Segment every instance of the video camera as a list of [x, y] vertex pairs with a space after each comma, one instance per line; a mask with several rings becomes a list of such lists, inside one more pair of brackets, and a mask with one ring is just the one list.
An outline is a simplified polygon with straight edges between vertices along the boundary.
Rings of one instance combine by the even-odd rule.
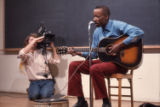
[[37, 35], [38, 33], [38, 37], [43, 36], [44, 36], [44, 40], [42, 42], [38, 43], [37, 44], [37, 49], [43, 48], [44, 49], [45, 49], [51, 45], [49, 44], [55, 40], [55, 34], [53, 34], [49, 31], [47, 31], [45, 27], [43, 26], [45, 25], [40, 25], [39, 29], [38, 27], [38, 31]]

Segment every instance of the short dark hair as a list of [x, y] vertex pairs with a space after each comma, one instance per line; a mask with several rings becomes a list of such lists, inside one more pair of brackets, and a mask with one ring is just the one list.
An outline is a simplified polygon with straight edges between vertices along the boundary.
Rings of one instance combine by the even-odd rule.
[[103, 14], [106, 16], [110, 16], [110, 11], [109, 7], [108, 7], [104, 5], [98, 5], [100, 6], [96, 6], [95, 9], [102, 9], [103, 10]]

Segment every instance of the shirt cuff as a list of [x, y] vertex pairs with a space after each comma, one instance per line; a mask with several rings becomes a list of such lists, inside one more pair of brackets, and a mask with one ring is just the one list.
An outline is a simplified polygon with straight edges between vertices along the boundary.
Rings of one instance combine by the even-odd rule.
[[55, 64], [59, 64], [60, 62], [59, 58], [58, 60], [54, 59], [51, 58], [49, 61], [50, 63]]

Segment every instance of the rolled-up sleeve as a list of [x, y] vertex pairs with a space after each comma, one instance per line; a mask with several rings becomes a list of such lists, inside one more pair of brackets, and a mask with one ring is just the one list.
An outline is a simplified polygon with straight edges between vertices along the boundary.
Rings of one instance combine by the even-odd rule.
[[127, 45], [128, 44], [133, 43], [131, 42], [135, 42], [141, 38], [142, 38], [142, 37], [144, 33], [145, 32], [141, 29], [135, 26], [128, 24], [124, 22], [121, 22], [120, 20], [119, 24], [120, 24], [119, 28], [120, 26], [120, 31], [124, 32], [122, 33], [128, 35], [128, 37], [122, 42]]
[[50, 58], [49, 61], [49, 63], [54, 64], [59, 64], [60, 62], [59, 58], [58, 60], [53, 58]]
[[23, 62], [27, 60], [31, 54], [32, 53], [26, 53], [25, 54], [24, 49], [22, 49], [19, 51], [18, 58], [20, 58]]

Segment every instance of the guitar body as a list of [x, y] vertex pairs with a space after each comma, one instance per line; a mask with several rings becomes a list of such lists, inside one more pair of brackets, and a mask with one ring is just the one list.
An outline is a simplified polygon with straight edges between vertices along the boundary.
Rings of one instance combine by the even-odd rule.
[[122, 36], [121, 36], [117, 38], [106, 38], [102, 39], [99, 43], [99, 48], [101, 47], [105, 47], [106, 51], [106, 52], [98, 52], [98, 55], [101, 61], [110, 61], [115, 62], [115, 63], [128, 69], [132, 69], [138, 67], [139, 63], [140, 64], [142, 57], [142, 42], [141, 38], [138, 42], [134, 43], [131, 44], [126, 46], [125, 48], [121, 49], [121, 51], [115, 56], [110, 55], [107, 53], [109, 51], [108, 47], [112, 45], [116, 44], [123, 41], [123, 40], [127, 38], [128, 37], [124, 35]]

